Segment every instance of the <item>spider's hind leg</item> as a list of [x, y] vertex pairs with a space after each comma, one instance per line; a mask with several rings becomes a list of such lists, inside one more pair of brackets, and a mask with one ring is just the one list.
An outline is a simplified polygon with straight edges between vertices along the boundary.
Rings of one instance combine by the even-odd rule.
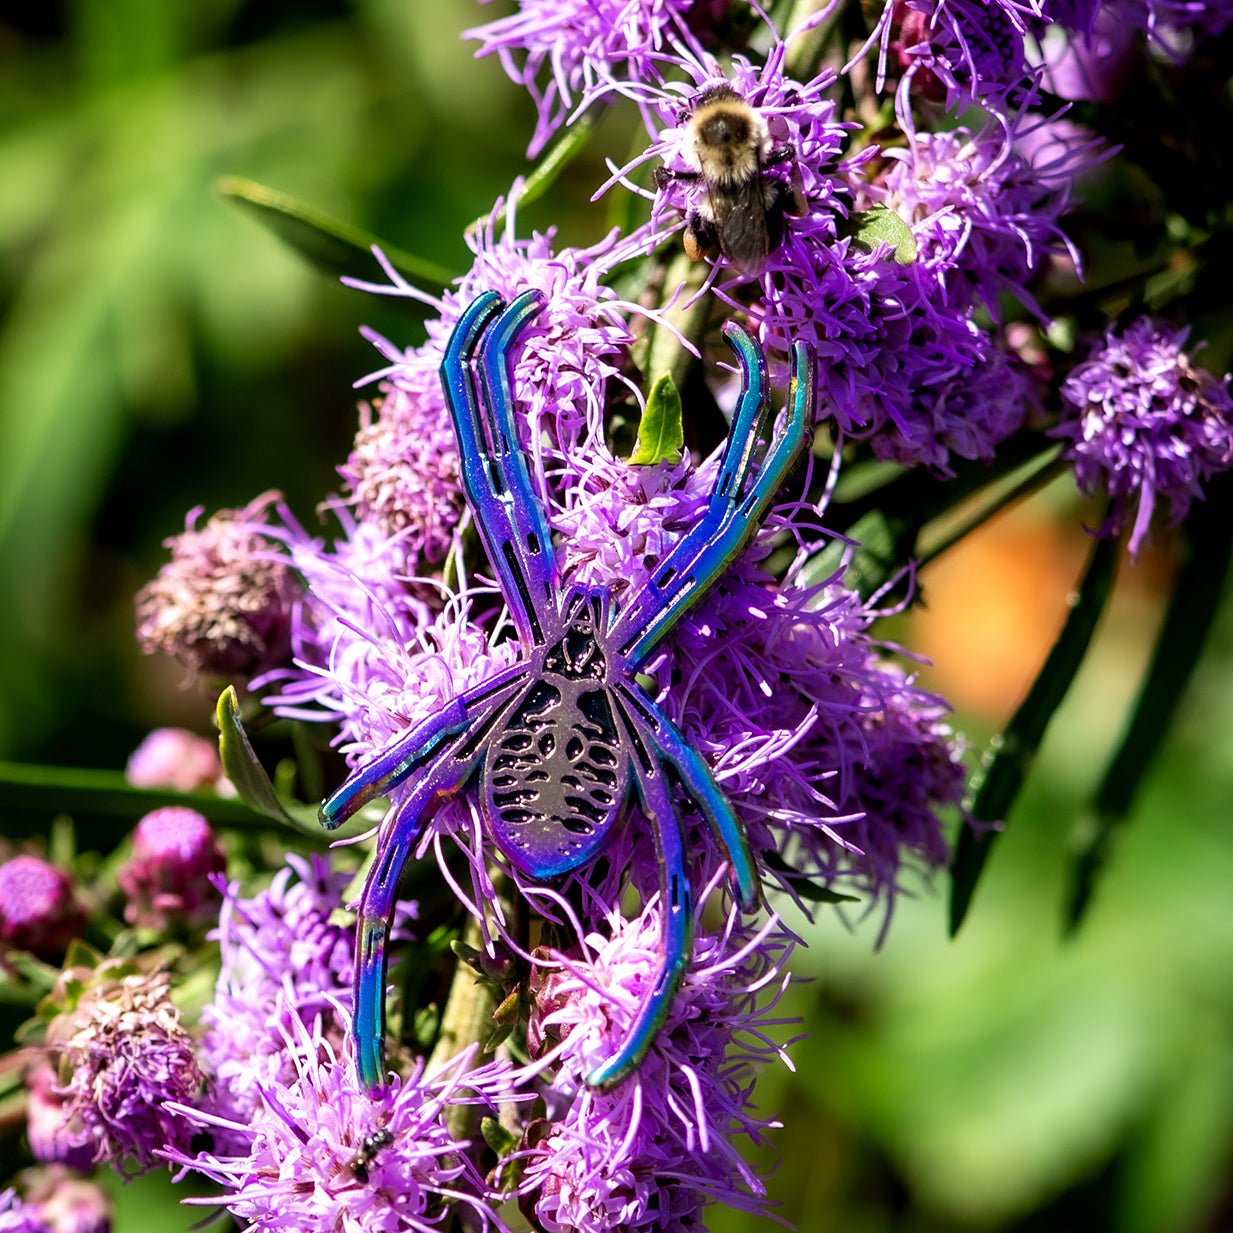
[[645, 996], [620, 1048], [587, 1076], [588, 1086], [608, 1089], [629, 1075], [644, 1058], [664, 1020], [683, 978], [692, 950], [694, 927], [693, 895], [684, 860], [684, 842], [680, 825], [662, 767], [654, 760], [651, 765], [639, 764], [635, 771], [642, 810], [653, 825], [661, 872], [661, 908], [663, 916], [663, 961], [653, 987]]

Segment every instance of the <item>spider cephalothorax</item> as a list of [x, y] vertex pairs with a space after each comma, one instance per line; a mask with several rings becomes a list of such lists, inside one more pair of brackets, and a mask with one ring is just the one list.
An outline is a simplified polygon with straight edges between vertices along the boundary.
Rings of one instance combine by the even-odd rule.
[[545, 513], [532, 487], [515, 428], [509, 375], [510, 347], [543, 300], [531, 290], [505, 306], [494, 292], [483, 293], [465, 310], [447, 346], [441, 374], [458, 438], [465, 494], [522, 644], [524, 658], [453, 698], [446, 706], [366, 762], [320, 807], [321, 823], [331, 830], [374, 798], [404, 788], [384, 825], [359, 907], [353, 1029], [360, 1075], [370, 1088], [382, 1082], [385, 952], [399, 876], [431, 812], [441, 800], [477, 782], [483, 816], [494, 840], [511, 863], [530, 878], [552, 878], [578, 868], [602, 851], [634, 795], [657, 844], [664, 922], [664, 964], [620, 1048], [587, 1077], [592, 1086], [610, 1086], [629, 1074], [648, 1049], [684, 974], [693, 937], [693, 904], [674, 786], [698, 809], [727, 854], [741, 907], [752, 910], [759, 900], [759, 880], [735, 814], [704, 761], [636, 680], [635, 673], [680, 618], [711, 586], [750, 537], [805, 440], [811, 419], [812, 357], [802, 343], [793, 345], [794, 372], [784, 420], [756, 466], [755, 450], [772, 414], [763, 355], [750, 334], [730, 322], [723, 330], [742, 367], [742, 390], [705, 513], [617, 610], [606, 587], [562, 586]]

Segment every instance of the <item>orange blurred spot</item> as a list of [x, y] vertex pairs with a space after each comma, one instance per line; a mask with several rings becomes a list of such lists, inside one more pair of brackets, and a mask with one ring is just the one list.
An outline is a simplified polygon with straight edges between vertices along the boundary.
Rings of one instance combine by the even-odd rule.
[[1078, 582], [1091, 541], [1077, 526], [1062, 526], [1035, 502], [1029, 502], [997, 517], [923, 570], [918, 580], [925, 602], [913, 611], [908, 645], [934, 662], [921, 672], [922, 682], [944, 695], [956, 708], [979, 715], [1000, 727], [1024, 696], [1054, 642], [1067, 612], [1067, 597]]

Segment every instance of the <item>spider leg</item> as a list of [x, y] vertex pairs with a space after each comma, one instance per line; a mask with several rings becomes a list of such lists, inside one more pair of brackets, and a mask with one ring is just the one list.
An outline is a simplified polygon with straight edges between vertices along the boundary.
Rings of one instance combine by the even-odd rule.
[[794, 372], [788, 398], [788, 416], [751, 483], [747, 487], [756, 442], [771, 410], [763, 356], [756, 342], [744, 329], [730, 322], [724, 326], [725, 336], [742, 364], [742, 390], [706, 512], [682, 538], [619, 613], [610, 636], [634, 667], [643, 661], [683, 615], [704, 594], [747, 542], [803, 445], [812, 416], [814, 359], [804, 343], [793, 344]]
[[[464, 310], [447, 345], [441, 368], [441, 379], [458, 440], [463, 487], [487, 553], [524, 646], [544, 641], [544, 622], [555, 613], [557, 592], [555, 562], [547, 520], [530, 484], [524, 456], [516, 444], [508, 377], [508, 354], [515, 337], [543, 302], [540, 293], [531, 291], [517, 298], [503, 313], [501, 298], [494, 292], [483, 292]], [[473, 364], [480, 352], [485, 370], [482, 399]]]
[[514, 669], [458, 697], [467, 720], [435, 743], [433, 753], [417, 765], [424, 771], [383, 829], [376, 856], [362, 892], [357, 923], [352, 1031], [359, 1074], [365, 1086], [372, 1089], [382, 1084], [386, 950], [401, 873], [419, 837], [424, 822], [435, 805], [459, 792], [482, 763], [491, 731], [525, 695], [528, 685], [527, 665], [517, 665]]
[[727, 855], [741, 908], [746, 912], [757, 910], [761, 897], [760, 879], [743, 829], [727, 797], [704, 760], [663, 710], [638, 688], [618, 684], [617, 691], [622, 704], [622, 713], [637, 723], [655, 758], [675, 772], [687, 794], [704, 818]]
[[[508, 509], [515, 535], [511, 545], [529, 585], [532, 617], [556, 612], [560, 587], [550, 528], [540, 501], [532, 486], [525, 455], [519, 444], [514, 418], [510, 373], [510, 350], [519, 333], [544, 304], [544, 295], [536, 290], [528, 290], [511, 302], [484, 337], [480, 367], [481, 387], [485, 396], [481, 401], [481, 413], [485, 413], [492, 449], [492, 471], [504, 487], [500, 497]], [[542, 641], [542, 630], [537, 630], [538, 640]]]
[[447, 755], [417, 784], [391, 817], [362, 892], [357, 922], [352, 1031], [358, 1072], [364, 1087], [371, 1089], [382, 1086], [384, 1073], [385, 992], [386, 948], [401, 872], [416, 843], [432, 804], [457, 792], [478, 764], [478, 755], [466, 762], [458, 762]]
[[334, 830], [373, 800], [384, 795], [443, 753], [443, 746], [452, 738], [465, 732], [511, 697], [526, 677], [526, 663], [518, 663], [505, 669], [478, 685], [454, 697], [436, 714], [429, 717], [356, 769], [342, 785], [322, 803], [319, 809], [319, 821], [326, 830]]
[[[586, 1082], [590, 1087], [609, 1088], [628, 1076], [644, 1057], [659, 1030], [683, 978], [693, 945], [693, 895], [685, 867], [683, 835], [661, 763], [648, 755], [647, 744], [634, 738], [640, 755], [632, 765], [643, 812], [653, 828], [661, 871], [661, 900], [663, 915], [663, 962], [653, 987], [645, 996], [620, 1048], [587, 1076]], [[630, 725], [632, 733], [641, 728], [635, 719]]]

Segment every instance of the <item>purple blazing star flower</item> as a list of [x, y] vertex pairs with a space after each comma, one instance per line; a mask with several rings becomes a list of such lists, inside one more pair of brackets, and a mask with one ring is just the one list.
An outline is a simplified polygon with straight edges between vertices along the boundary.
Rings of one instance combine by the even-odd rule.
[[374, 375], [408, 391], [424, 411], [431, 406], [448, 416], [438, 372], [450, 336], [464, 310], [481, 291], [494, 290], [507, 299], [536, 288], [545, 295], [545, 306], [519, 336], [512, 372], [512, 389], [520, 415], [529, 425], [529, 447], [538, 457], [541, 450], [572, 451], [580, 441], [602, 433], [604, 407], [601, 396], [610, 378], [618, 378], [633, 338], [626, 319], [637, 308], [623, 301], [601, 281], [611, 268], [630, 255], [627, 244], [618, 244], [616, 231], [591, 247], [553, 249], [553, 231], [517, 240], [512, 206], [504, 233], [497, 237], [493, 220], [503, 204], [498, 201], [485, 228], [467, 238], [476, 258], [455, 289], [434, 298], [413, 288], [387, 265], [391, 284], [352, 283], [361, 289], [384, 295], [406, 296], [427, 304], [436, 314], [427, 322], [427, 342], [407, 351], [372, 333], [368, 335], [390, 364]]
[[1073, 462], [1078, 485], [1086, 494], [1106, 493], [1112, 507], [1098, 534], [1115, 535], [1127, 524], [1134, 509], [1128, 549], [1134, 558], [1145, 539], [1158, 496], [1169, 499], [1172, 523], [1180, 522], [1210, 476], [1233, 465], [1233, 405], [1228, 376], [1219, 379], [1193, 363], [1184, 348], [1189, 329], [1173, 330], [1144, 316], [1122, 330], [1112, 327], [1091, 348], [1087, 358], [1072, 370], [1062, 387], [1064, 418], [1050, 434], [1066, 440], [1066, 456]]
[[137, 634], [144, 651], [172, 653], [193, 671], [222, 676], [248, 676], [285, 662], [289, 653], [289, 613], [299, 587], [286, 562], [274, 556], [259, 530], [278, 494], [266, 493], [241, 510], [220, 511], [199, 528], [200, 508], [190, 511], [184, 532], [165, 541], [172, 554], [157, 576], [136, 594]]
[[[876, 185], [867, 186], [869, 196], [894, 209], [912, 228], [917, 247], [915, 267], [935, 280], [940, 297], [956, 309], [968, 310], [977, 300], [997, 319], [999, 293], [1008, 292], [1041, 316], [1026, 286], [1052, 253], [1078, 263], [1078, 257], [1061, 229], [1059, 220], [1069, 207], [1075, 177], [1093, 164], [1094, 143], [1072, 137], [1073, 146], [1040, 143], [1040, 134], [1049, 124], [1042, 117], [1024, 114], [977, 132], [961, 127], [938, 133], [909, 132], [906, 146], [885, 151], [891, 165]], [[1029, 141], [1040, 150], [1042, 161], [1036, 166], [1023, 151]]]
[[[459, 475], [459, 460], [448, 412], [440, 395], [439, 380], [430, 380], [426, 369], [409, 371], [401, 384], [386, 384], [374, 406], [362, 406], [362, 423], [350, 457], [338, 471], [348, 485], [343, 500], [355, 510], [355, 516], [399, 546], [410, 572], [418, 561], [437, 566], [446, 556], [464, 506]], [[410, 441], [416, 442], [414, 451], [407, 449]], [[425, 387], [411, 389], [425, 381]]]
[[464, 36], [481, 41], [477, 57], [497, 53], [508, 76], [528, 89], [537, 107], [538, 121], [527, 155], [535, 158], [553, 134], [582, 110], [600, 88], [617, 79], [637, 82], [659, 77], [663, 48], [681, 41], [692, 42], [693, 9], [706, 9], [695, 0], [520, 0], [516, 13], [464, 32]]
[[673, 1233], [699, 1228], [700, 1208], [713, 1200], [755, 1214], [766, 1210], [765, 1187], [734, 1146], [739, 1138], [761, 1143], [774, 1124], [758, 1118], [749, 1106], [755, 1067], [783, 1051], [766, 1034], [785, 1021], [772, 1017], [787, 980], [781, 970], [792, 944], [773, 918], [756, 933], [743, 929], [733, 908], [718, 933], [698, 931], [689, 968], [647, 1057], [629, 1079], [607, 1092], [585, 1086], [585, 1074], [621, 1040], [662, 962], [658, 900], [651, 900], [638, 918], [629, 921], [615, 911], [572, 952], [545, 960], [534, 981], [528, 1044], [534, 1059], [526, 1076], [544, 1076], [547, 1118], [528, 1127], [527, 1154], [520, 1203], [540, 1228], [591, 1233], [639, 1230]]
[[86, 915], [75, 894], [72, 881], [68, 874], [36, 856], [23, 853], [0, 864], [0, 944], [5, 949], [27, 950], [43, 959], [58, 959], [69, 942], [80, 934], [86, 920]]
[[498, 1099], [509, 1099], [506, 1063], [468, 1070], [475, 1050], [467, 1050], [429, 1076], [422, 1065], [404, 1081], [397, 1078], [375, 1093], [360, 1087], [350, 1056], [336, 1051], [333, 1041], [294, 1017], [286, 1022], [282, 1051], [290, 1061], [287, 1075], [260, 1083], [252, 1112], [235, 1120], [182, 1105], [175, 1112], [235, 1148], [233, 1154], [189, 1153], [181, 1148], [165, 1153], [172, 1163], [204, 1175], [225, 1189], [220, 1197], [188, 1198], [185, 1203], [227, 1207], [253, 1233], [416, 1233], [453, 1227], [456, 1211], [464, 1212], [468, 1229], [504, 1230], [491, 1205], [495, 1198], [476, 1167], [466, 1142], [447, 1130], [445, 1114], [453, 1106], [466, 1105], [494, 1111]]
[[186, 1144], [191, 1132], [184, 1120], [169, 1108], [169, 1102], [194, 1100], [202, 1081], [193, 1043], [170, 996], [170, 979], [165, 972], [119, 974], [125, 966], [109, 959], [93, 973], [65, 975], [88, 982], [73, 1006], [55, 1017], [47, 1028], [46, 1044], [57, 1070], [66, 1124], [80, 1128], [82, 1141], [94, 1142], [96, 1159], [143, 1171], [153, 1164], [156, 1152], [165, 1146]]
[[890, 49], [903, 71], [898, 107], [905, 113], [908, 89], [914, 89], [931, 98], [944, 98], [947, 110], [955, 111], [975, 101], [996, 112], [1030, 86], [1034, 73], [1026, 58], [1025, 37], [1042, 32], [1049, 19], [1080, 23], [1078, 28], [1088, 28], [1096, 10], [1095, 0], [1049, 4], [1044, 0], [891, 0], [883, 29], [883, 58]]
[[[834, 241], [838, 221], [849, 212], [842, 175], [852, 165], [840, 163], [841, 151], [855, 125], [838, 121], [836, 104], [824, 96], [837, 82], [829, 70], [805, 85], [784, 75], [785, 44], [776, 41], [765, 63], [757, 67], [741, 56], [733, 57], [726, 74], [712, 58], [681, 58], [680, 66], [692, 79], [691, 87], [675, 83], [657, 92], [644, 86], [637, 92], [652, 140], [646, 150], [618, 173], [610, 184], [649, 159], [659, 158], [656, 193], [644, 244], [657, 245], [668, 232], [663, 219], [683, 219], [687, 228], [697, 229], [700, 220], [718, 221], [709, 182], [718, 178], [707, 171], [698, 153], [695, 117], [720, 97], [729, 111], [734, 103], [761, 134], [756, 181], [745, 207], [734, 212], [739, 216], [766, 209], [769, 231], [824, 233], [826, 240]], [[770, 254], [733, 258], [720, 226], [718, 245], [724, 264], [735, 268], [738, 278], [772, 278], [775, 266], [775, 234], [769, 237]], [[778, 198], [780, 206], [765, 206], [767, 197]]]
[[42, 1218], [37, 1207], [23, 1202], [11, 1188], [0, 1192], [0, 1233], [53, 1233], [50, 1227]]
[[843, 834], [856, 851], [849, 858], [854, 888], [870, 896], [870, 906], [883, 901], [885, 909], [878, 945], [886, 937], [905, 864], [912, 863], [930, 873], [947, 865], [950, 854], [939, 809], [958, 810], [964, 794], [967, 775], [962, 760], [963, 746], [942, 719], [950, 708], [939, 698], [924, 692], [895, 667], [881, 662], [869, 672], [874, 684], [858, 720], [865, 747], [841, 777], [840, 804], [858, 813]]
[[210, 1109], [227, 1119], [242, 1122], [259, 1106], [262, 1089], [277, 1081], [289, 1082], [296, 1062], [285, 1047], [291, 1024], [318, 1024], [317, 1033], [338, 1043], [345, 1029], [336, 1006], [349, 1000], [353, 963], [354, 928], [331, 921], [352, 875], [332, 868], [327, 858], [291, 856], [265, 891], [250, 899], [240, 899], [236, 885], [227, 886], [217, 934], [222, 961], [214, 998], [202, 1011], [201, 1059], [211, 1082]]
[[216, 914], [219, 896], [212, 878], [226, 870], [226, 859], [206, 818], [194, 809], [170, 805], [145, 815], [134, 830], [132, 856], [117, 872], [117, 882], [127, 898], [124, 915], [127, 923], [163, 932], [175, 924], [202, 925]]

